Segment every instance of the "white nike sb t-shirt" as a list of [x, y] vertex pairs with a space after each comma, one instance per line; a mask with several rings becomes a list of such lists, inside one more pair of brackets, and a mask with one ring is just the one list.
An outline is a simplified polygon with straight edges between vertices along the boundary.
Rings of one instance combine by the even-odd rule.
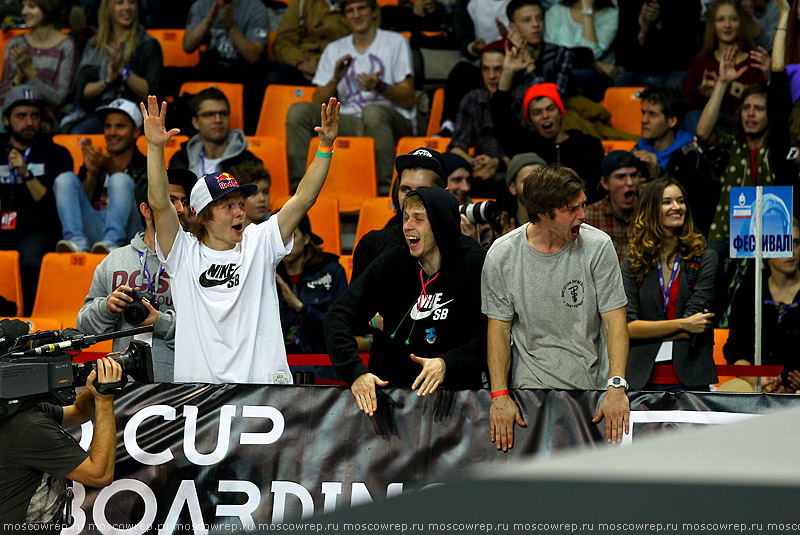
[[235, 248], [225, 251], [211, 250], [186, 231], [179, 231], [168, 257], [164, 257], [156, 236], [157, 253], [172, 281], [172, 293], [176, 314], [174, 382], [284, 384], [293, 382], [286, 357], [281, 327], [274, 269], [282, 258], [292, 250], [293, 240], [283, 244], [276, 216], [259, 225], [250, 225], [245, 228], [242, 241]]

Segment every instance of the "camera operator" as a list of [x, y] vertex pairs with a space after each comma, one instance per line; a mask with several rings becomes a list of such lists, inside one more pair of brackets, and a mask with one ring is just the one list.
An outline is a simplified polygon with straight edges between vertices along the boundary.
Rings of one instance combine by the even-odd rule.
[[[116, 427], [113, 409], [113, 394], [102, 395], [95, 388], [95, 383], [113, 383], [122, 380], [122, 367], [111, 358], [107, 357], [97, 360], [97, 370], [91, 372], [86, 381], [86, 389], [79, 394], [74, 404], [66, 407], [42, 403], [7, 418], [0, 418], [0, 533], [15, 533], [25, 530], [24, 524], [37, 524], [40, 533], [59, 533], [62, 521], [67, 516], [62, 514], [71, 505], [65, 479], [96, 487], [108, 486], [113, 480], [116, 446]], [[90, 419], [94, 419], [94, 430], [89, 452], [84, 451], [64, 429], [82, 424]]]
[[[146, 179], [135, 185], [134, 196], [145, 230], [137, 234], [129, 245], [113, 250], [96, 268], [88, 295], [77, 316], [77, 328], [85, 334], [101, 334], [134, 326], [154, 325], [154, 332], [136, 336], [150, 345], [152, 349], [154, 380], [158, 382], [173, 382], [174, 365], [175, 313], [171, 290], [171, 280], [157, 257], [155, 250], [155, 229], [153, 216], [148, 201], [148, 184]], [[170, 199], [182, 223], [189, 209], [187, 197], [197, 178], [192, 172], [184, 169], [171, 169], [167, 171]], [[125, 350], [131, 338], [119, 338], [114, 340], [113, 348], [115, 352]]]

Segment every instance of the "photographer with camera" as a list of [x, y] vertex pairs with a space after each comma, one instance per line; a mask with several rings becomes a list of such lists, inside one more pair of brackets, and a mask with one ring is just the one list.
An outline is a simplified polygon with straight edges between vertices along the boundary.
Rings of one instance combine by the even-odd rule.
[[[121, 382], [123, 374], [121, 364], [107, 356], [97, 361], [97, 369], [89, 374], [84, 391], [79, 394], [73, 405], [63, 407], [44, 402], [0, 420], [0, 533], [16, 533], [26, 530], [27, 524], [36, 524], [37, 533], [58, 533], [70, 517], [71, 493], [67, 488], [66, 479], [96, 487], [108, 486], [113, 480], [116, 448], [116, 426], [113, 408], [114, 394], [100, 394], [94, 383], [105, 384]], [[89, 452], [84, 451], [63, 429], [80, 425], [94, 419], [93, 434]]]
[[[148, 199], [148, 184], [146, 179], [135, 185], [134, 196], [145, 230], [137, 234], [129, 245], [114, 250], [97, 266], [89, 292], [77, 317], [77, 327], [81, 332], [89, 334], [100, 334], [136, 326], [154, 325], [154, 332], [136, 336], [150, 345], [152, 350], [154, 376], [155, 382], [173, 382], [174, 367], [175, 310], [171, 290], [171, 280], [155, 253], [155, 223]], [[183, 169], [171, 169], [167, 171], [170, 199], [180, 219], [189, 209], [187, 198], [197, 178], [193, 172]], [[114, 339], [113, 351], [121, 351], [127, 346], [131, 338]]]

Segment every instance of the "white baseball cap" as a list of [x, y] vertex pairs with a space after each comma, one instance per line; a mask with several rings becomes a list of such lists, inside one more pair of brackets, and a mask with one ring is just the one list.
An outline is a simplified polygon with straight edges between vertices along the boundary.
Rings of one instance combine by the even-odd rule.
[[139, 106], [130, 100], [118, 98], [107, 104], [96, 109], [96, 112], [101, 119], [105, 119], [106, 115], [113, 112], [118, 113], [122, 113], [128, 116], [134, 123], [136, 127], [141, 127], [143, 123], [143, 118]]

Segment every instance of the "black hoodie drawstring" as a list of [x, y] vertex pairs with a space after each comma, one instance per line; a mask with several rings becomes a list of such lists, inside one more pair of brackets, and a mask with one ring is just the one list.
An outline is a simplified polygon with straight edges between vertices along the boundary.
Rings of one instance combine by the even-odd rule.
[[[423, 296], [426, 300], [430, 299], [425, 288], [437, 278], [439, 274], [438, 272], [429, 278], [427, 282], [424, 280], [423, 273], [423, 269], [420, 269], [421, 292], [415, 303], [413, 303], [399, 323], [397, 327], [390, 336], [390, 339], [394, 339], [398, 330], [410, 313], [416, 304], [418, 311], [421, 309], [421, 303], [423, 303]], [[405, 341], [405, 345], [410, 345], [410, 338], [417, 320], [414, 319], [407, 338]]]

